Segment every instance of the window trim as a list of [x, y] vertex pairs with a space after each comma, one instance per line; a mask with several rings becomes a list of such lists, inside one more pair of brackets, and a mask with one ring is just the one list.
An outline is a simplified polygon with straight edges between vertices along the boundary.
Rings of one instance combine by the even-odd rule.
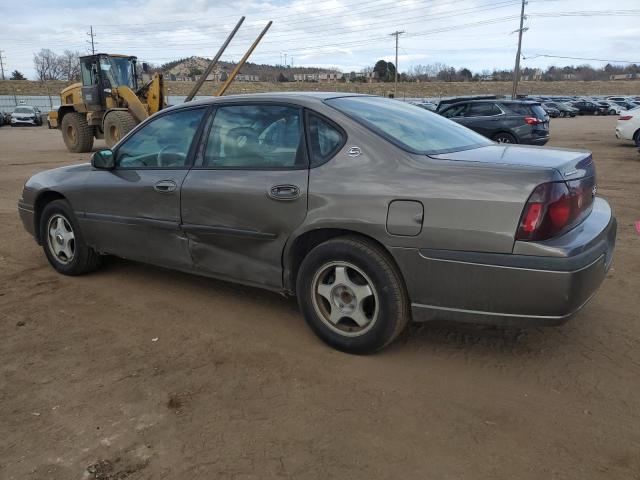
[[[211, 111], [207, 113], [206, 126], [206, 131], [203, 130], [199, 140], [195, 158], [191, 168], [195, 170], [207, 170], [256, 171], [283, 171], [308, 170], [310, 163], [310, 157], [308, 152], [304, 114], [304, 108], [300, 105], [295, 103], [278, 101], [259, 101], [253, 100], [249, 101], [235, 100], [234, 101], [220, 102], [212, 105]], [[305, 160], [304, 165], [289, 167], [262, 167], [220, 166], [204, 166], [204, 156], [212, 127], [217, 113], [219, 109], [231, 106], [271, 106], [295, 108], [299, 111], [300, 133], [301, 150]]]
[[[306, 142], [308, 161], [309, 167], [310, 169], [319, 167], [331, 161], [344, 147], [348, 141], [348, 135], [344, 128], [343, 128], [334, 121], [312, 109], [304, 108], [304, 118]], [[313, 165], [313, 156], [311, 150], [311, 136], [309, 116], [314, 115], [331, 126], [339, 132], [342, 140], [340, 144], [332, 150], [325, 160], [317, 164]]]
[[[488, 104], [490, 103], [497, 108], [501, 112], [493, 115], [486, 115], [464, 116], [461, 118], [491, 118], [506, 115], [506, 113], [502, 107], [498, 103], [494, 101], [495, 102], [471, 102], [467, 104], [467, 111], [472, 107], [470, 106], [477, 105]], [[457, 117], [451, 117], [454, 118], [459, 118]]]
[[[119, 170], [123, 171], [130, 170], [143, 170], [147, 171], [154, 170], [188, 170], [192, 168], [194, 159], [195, 150], [195, 146], [199, 143], [206, 117], [211, 109], [211, 106], [201, 105], [192, 106], [157, 112], [159, 114], [150, 117], [148, 121], [141, 122], [122, 139], [112, 151], [116, 160], [116, 164], [114, 170]], [[168, 167], [160, 167], [156, 166], [148, 167], [123, 167], [119, 165], [118, 158], [119, 149], [126, 144], [126, 142], [147, 125], [155, 121], [168, 115], [179, 113], [188, 110], [203, 110], [203, 116], [194, 134], [189, 147], [184, 165], [179, 167], [174, 166]]]

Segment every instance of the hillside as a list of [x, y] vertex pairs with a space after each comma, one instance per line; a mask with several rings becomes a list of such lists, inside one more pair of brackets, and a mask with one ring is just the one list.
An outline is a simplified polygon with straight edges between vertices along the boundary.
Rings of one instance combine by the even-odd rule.
[[[248, 75], [257, 75], [261, 81], [276, 81], [281, 73], [292, 80], [294, 74], [301, 73], [319, 73], [334, 72], [335, 70], [310, 67], [285, 67], [247, 62], [241, 69], [241, 73]], [[174, 61], [161, 65], [157, 70], [165, 74], [180, 77], [189, 77], [202, 74], [209, 64], [211, 59], [196, 56]], [[237, 64], [221, 61], [216, 66], [216, 70], [220, 70], [230, 72]]]
[[[521, 82], [519, 92], [531, 94], [564, 95], [640, 95], [640, 81], [607, 81], [585, 82], [573, 81], [541, 82]], [[393, 83], [360, 84], [356, 83], [329, 83], [285, 82], [281, 83], [267, 82], [245, 83], [236, 82], [231, 85], [228, 93], [247, 93], [277, 91], [335, 91], [386, 95], [393, 90]], [[427, 83], [399, 83], [398, 88], [398, 97], [437, 97], [474, 94], [510, 94], [512, 84], [508, 82], [431, 82]], [[0, 81], [0, 95], [57, 95], [68, 82], [6, 81]], [[169, 95], [186, 95], [193, 86], [193, 82], [166, 82]], [[200, 94], [207, 95], [213, 94], [218, 85], [213, 82], [206, 82]]]

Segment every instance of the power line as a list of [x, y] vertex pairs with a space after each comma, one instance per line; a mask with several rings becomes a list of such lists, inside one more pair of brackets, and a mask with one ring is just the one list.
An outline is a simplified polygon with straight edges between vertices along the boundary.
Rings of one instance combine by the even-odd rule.
[[533, 59], [541, 57], [550, 58], [570, 59], [575, 60], [595, 61], [611, 63], [621, 63], [636, 64], [640, 64], [640, 61], [615, 60], [607, 59], [588, 58], [580, 57], [563, 56], [543, 54], [533, 54], [529, 56], [523, 56], [523, 59]]

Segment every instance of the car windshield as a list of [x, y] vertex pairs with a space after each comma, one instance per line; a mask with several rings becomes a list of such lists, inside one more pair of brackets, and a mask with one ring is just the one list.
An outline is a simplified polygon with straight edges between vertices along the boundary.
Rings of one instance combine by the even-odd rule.
[[14, 113], [33, 113], [33, 109], [32, 109], [28, 107], [17, 107], [16, 109], [15, 107]]
[[454, 122], [422, 108], [396, 100], [370, 96], [329, 98], [325, 102], [400, 147], [413, 153], [424, 154], [435, 154], [475, 148], [488, 145], [492, 143], [484, 137]]

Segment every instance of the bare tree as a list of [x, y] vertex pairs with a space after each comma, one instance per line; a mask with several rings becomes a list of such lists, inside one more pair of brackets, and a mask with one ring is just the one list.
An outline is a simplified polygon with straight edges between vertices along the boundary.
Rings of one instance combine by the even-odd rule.
[[77, 51], [65, 50], [58, 58], [59, 67], [61, 72], [62, 79], [70, 81], [76, 81], [80, 79], [80, 64], [79, 57], [81, 54]]
[[41, 81], [54, 80], [58, 80], [62, 78], [62, 73], [59, 58], [51, 49], [41, 49], [38, 53], [34, 54], [34, 67], [36, 72], [37, 78]]

